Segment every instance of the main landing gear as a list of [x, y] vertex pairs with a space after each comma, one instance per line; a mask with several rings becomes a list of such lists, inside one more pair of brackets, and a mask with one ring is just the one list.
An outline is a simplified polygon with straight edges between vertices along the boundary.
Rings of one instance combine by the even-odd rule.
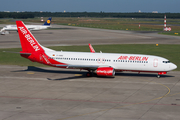
[[0, 34], [3, 35], [9, 34], [9, 32], [7, 31], [0, 31]]
[[89, 72], [85, 75], [88, 77], [92, 77], [92, 73], [90, 72]]
[[87, 74], [86, 72], [86, 76], [88, 77], [92, 77], [93, 75], [93, 71], [89, 70]]

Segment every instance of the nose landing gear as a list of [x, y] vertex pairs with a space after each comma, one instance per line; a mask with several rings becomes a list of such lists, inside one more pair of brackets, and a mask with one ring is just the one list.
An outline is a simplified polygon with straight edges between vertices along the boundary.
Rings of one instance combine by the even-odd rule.
[[166, 74], [168, 72], [159, 72], [157, 76], [157, 78], [160, 78], [160, 75]]
[[157, 78], [160, 78], [160, 75], [158, 73]]

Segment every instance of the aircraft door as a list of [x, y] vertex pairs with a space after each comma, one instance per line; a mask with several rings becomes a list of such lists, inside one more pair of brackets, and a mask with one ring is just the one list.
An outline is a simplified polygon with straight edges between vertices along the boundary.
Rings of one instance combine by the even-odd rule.
[[153, 66], [156, 67], [158, 67], [158, 59], [155, 58], [153, 62]]

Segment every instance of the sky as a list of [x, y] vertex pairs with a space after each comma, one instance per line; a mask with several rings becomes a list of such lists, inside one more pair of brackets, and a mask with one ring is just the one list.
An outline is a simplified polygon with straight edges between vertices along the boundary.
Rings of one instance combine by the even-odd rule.
[[160, 13], [170, 12], [171, 13], [180, 13], [180, 0], [2, 0], [0, 4], [0, 11], [8, 11], [12, 12], [17, 11], [30, 11], [34, 12], [35, 11], [54, 12], [64, 12], [64, 10], [67, 12], [116, 12], [137, 12], [141, 9], [141, 12], [148, 12], [157, 11]]

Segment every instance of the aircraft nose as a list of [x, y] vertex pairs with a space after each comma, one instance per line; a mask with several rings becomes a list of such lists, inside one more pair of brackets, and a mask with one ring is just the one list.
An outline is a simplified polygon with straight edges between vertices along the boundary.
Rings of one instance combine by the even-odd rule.
[[171, 69], [176, 69], [178, 67], [176, 65], [172, 63], [171, 65]]

